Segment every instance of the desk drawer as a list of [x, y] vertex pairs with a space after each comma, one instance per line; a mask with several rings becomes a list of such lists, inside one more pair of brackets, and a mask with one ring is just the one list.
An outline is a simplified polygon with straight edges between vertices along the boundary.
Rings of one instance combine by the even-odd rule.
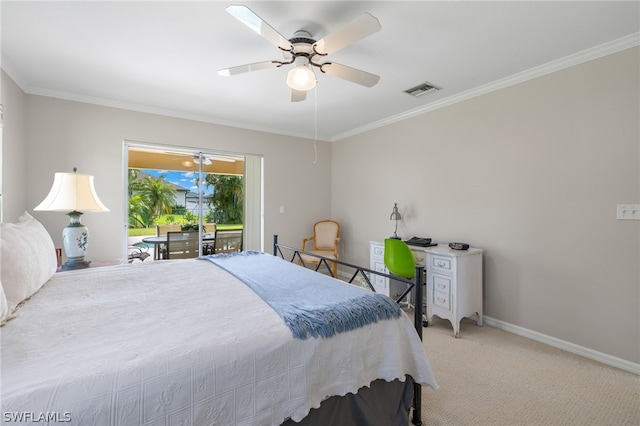
[[384, 247], [380, 246], [373, 246], [372, 249], [372, 256], [380, 258], [383, 258], [384, 256]]
[[430, 255], [430, 267], [433, 271], [444, 274], [451, 275], [453, 268], [453, 263], [454, 259], [452, 257], [437, 255]]
[[435, 274], [431, 276], [433, 291], [443, 293], [449, 296], [451, 293], [451, 286], [452, 278], [447, 276], [435, 275]]
[[[372, 283], [377, 292], [384, 294], [388, 294], [387, 281], [386, 277], [381, 276], [373, 273], [373, 278]], [[383, 262], [379, 261], [374, 261], [372, 269], [377, 272], [385, 273], [386, 275], [387, 271]]]
[[426, 253], [423, 251], [412, 251], [413, 254], [416, 261], [416, 265], [426, 265]]
[[445, 309], [448, 311], [452, 310], [451, 309], [451, 297], [449, 294], [437, 292], [438, 291], [434, 291], [433, 304], [435, 306]]

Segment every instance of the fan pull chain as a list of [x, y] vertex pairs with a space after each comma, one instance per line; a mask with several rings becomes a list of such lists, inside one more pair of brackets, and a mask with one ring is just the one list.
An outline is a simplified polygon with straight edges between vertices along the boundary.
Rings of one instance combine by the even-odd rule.
[[314, 89], [314, 155], [315, 155], [313, 163], [315, 165], [317, 162], [318, 155], [317, 152], [317, 137], [318, 133], [317, 118], [317, 90], [318, 86], [317, 83]]

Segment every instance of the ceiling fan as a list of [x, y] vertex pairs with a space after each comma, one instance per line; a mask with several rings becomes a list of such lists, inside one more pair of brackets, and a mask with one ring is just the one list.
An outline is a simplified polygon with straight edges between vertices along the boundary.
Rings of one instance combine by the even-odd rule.
[[295, 66], [288, 72], [287, 85], [292, 89], [291, 102], [305, 101], [307, 91], [316, 86], [316, 79], [311, 67], [316, 67], [323, 73], [368, 87], [374, 86], [379, 80], [379, 76], [357, 69], [329, 61], [318, 62], [328, 55], [335, 52], [380, 30], [381, 26], [377, 18], [368, 13], [364, 13], [342, 27], [319, 40], [314, 40], [309, 32], [302, 30], [296, 32], [292, 38], [287, 39], [247, 7], [242, 5], [233, 5], [226, 8], [227, 12], [280, 49], [284, 56], [284, 60], [270, 60], [223, 69], [217, 72], [223, 76], [230, 76], [243, 73], [293, 64]]
[[193, 154], [190, 159], [188, 155], [186, 160], [184, 156], [178, 156], [172, 159], [181, 161], [183, 166], [188, 167], [199, 164], [200, 162], [204, 165], [211, 165], [212, 161], [229, 162], [233, 162], [237, 161], [233, 158], [225, 156], [216, 155], [202, 154], [202, 160], [200, 160], [200, 156], [197, 154]]

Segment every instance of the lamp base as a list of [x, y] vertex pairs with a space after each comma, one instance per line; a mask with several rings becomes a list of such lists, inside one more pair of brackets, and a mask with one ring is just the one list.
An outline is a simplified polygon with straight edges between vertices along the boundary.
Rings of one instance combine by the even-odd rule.
[[67, 214], [70, 218], [70, 224], [64, 228], [62, 233], [62, 237], [65, 253], [68, 259], [62, 266], [61, 270], [71, 270], [88, 268], [91, 262], [84, 259], [87, 251], [88, 235], [88, 230], [80, 221], [81, 212], [73, 211]]
[[91, 265], [91, 261], [70, 259], [61, 266], [62, 271], [81, 269], [87, 268]]

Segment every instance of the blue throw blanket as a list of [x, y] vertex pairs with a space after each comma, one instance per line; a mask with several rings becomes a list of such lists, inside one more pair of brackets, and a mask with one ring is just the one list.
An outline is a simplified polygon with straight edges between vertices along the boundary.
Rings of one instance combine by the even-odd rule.
[[401, 311], [397, 304], [390, 298], [337, 280], [271, 255], [255, 251], [205, 256], [199, 258], [208, 260], [229, 272], [248, 286], [278, 313], [292, 332], [295, 338], [304, 339], [311, 337], [329, 337], [335, 334], [355, 329], [381, 320], [400, 317]]

